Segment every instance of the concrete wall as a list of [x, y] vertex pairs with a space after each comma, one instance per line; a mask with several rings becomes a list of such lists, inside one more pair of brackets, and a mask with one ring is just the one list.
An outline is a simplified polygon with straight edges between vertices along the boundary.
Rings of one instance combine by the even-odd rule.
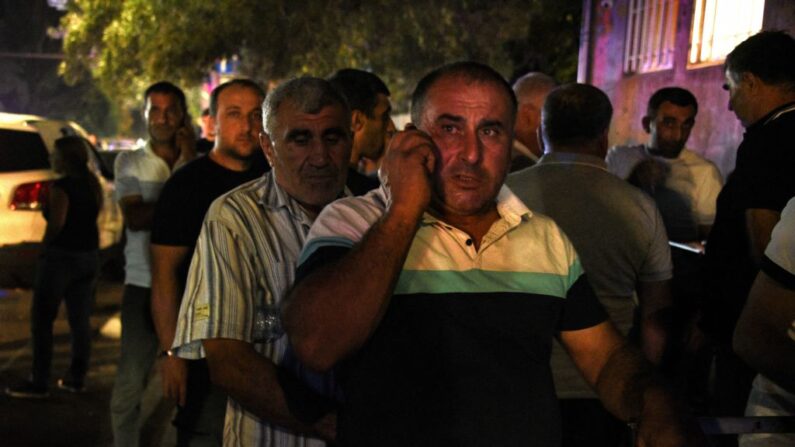
[[[710, 159], [717, 164], [725, 176], [734, 168], [736, 149], [740, 142], [744, 130], [732, 112], [728, 110], [728, 93], [722, 89], [723, 77], [722, 64], [688, 69], [687, 62], [694, 0], [679, 0], [674, 68], [658, 72], [639, 74], [623, 74], [624, 44], [629, 0], [583, 0], [583, 28], [581, 33], [580, 70], [580, 82], [586, 82], [602, 88], [610, 97], [615, 110], [610, 135], [610, 144], [641, 143], [648, 139], [641, 126], [641, 119], [645, 112], [648, 99], [655, 90], [667, 86], [680, 86], [692, 91], [699, 101], [699, 111], [688, 147]], [[795, 0], [766, 0], [763, 28], [785, 30], [795, 35]]]

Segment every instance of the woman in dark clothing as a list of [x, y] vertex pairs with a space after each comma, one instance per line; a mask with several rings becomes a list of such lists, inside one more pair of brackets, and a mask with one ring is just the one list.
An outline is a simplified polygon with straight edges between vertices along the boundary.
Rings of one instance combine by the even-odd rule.
[[57, 139], [51, 161], [53, 171], [63, 175], [52, 184], [43, 214], [47, 222], [42, 251], [37, 267], [31, 311], [31, 325], [33, 352], [32, 378], [19, 386], [6, 389], [6, 393], [13, 397], [47, 397], [53, 347], [53, 325], [62, 298], [66, 303], [72, 342], [72, 354], [71, 365], [66, 375], [57, 381], [59, 388], [74, 392], [82, 392], [89, 361], [91, 332], [89, 319], [94, 299], [95, 284], [98, 272], [98, 236], [97, 217], [102, 204], [102, 192], [98, 179], [88, 168], [88, 142], [79, 137], [70, 136]]

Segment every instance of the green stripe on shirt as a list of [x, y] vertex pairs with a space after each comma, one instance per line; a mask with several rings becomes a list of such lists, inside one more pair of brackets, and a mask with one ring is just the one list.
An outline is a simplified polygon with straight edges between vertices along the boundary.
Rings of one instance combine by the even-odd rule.
[[404, 270], [400, 275], [394, 294], [440, 293], [469, 293], [512, 292], [540, 294], [562, 298], [566, 297], [569, 288], [579, 275], [562, 275], [550, 273], [489, 271], [473, 269], [464, 271], [454, 271], [444, 270], [430, 271]]

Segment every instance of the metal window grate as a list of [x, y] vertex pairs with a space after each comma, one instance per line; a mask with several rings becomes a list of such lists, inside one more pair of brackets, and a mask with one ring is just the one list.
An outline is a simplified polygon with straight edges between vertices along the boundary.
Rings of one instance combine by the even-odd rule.
[[761, 29], [764, 10], [764, 0], [695, 0], [691, 33], [690, 52], [687, 66], [692, 67], [721, 63], [729, 52], [738, 44]]
[[678, 0], [630, 0], [629, 5], [628, 24], [625, 42], [624, 73], [642, 73], [663, 70], [672, 68], [675, 47], [676, 21], [678, 9]]

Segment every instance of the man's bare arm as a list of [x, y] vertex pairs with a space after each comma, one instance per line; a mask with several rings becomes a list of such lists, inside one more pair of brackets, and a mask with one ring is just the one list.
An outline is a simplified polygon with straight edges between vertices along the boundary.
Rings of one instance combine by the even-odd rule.
[[[151, 305], [151, 312], [161, 351], [170, 350], [175, 335], [180, 303], [183, 291], [178, 276], [179, 266], [190, 253], [190, 247], [151, 244], [152, 276]], [[173, 399], [181, 405], [185, 405], [187, 380], [187, 368], [186, 361], [174, 356], [164, 359], [162, 369], [164, 396]]]
[[335, 416], [329, 414], [313, 426], [308, 425], [295, 418], [289, 410], [284, 392], [278, 381], [276, 365], [265, 357], [257, 353], [251, 344], [239, 340], [225, 339], [206, 339], [201, 341], [205, 350], [212, 382], [219, 386], [233, 399], [247, 410], [270, 423], [296, 432], [303, 433], [329, 440], [333, 440], [335, 436]]
[[754, 369], [795, 394], [795, 341], [789, 338], [787, 332], [795, 318], [795, 290], [787, 288], [773, 279], [764, 272], [760, 272], [753, 285], [747, 302], [742, 312], [734, 333], [733, 346], [736, 353]]
[[149, 230], [151, 227], [155, 206], [154, 202], [148, 203], [143, 201], [142, 195], [131, 195], [120, 198], [119, 203], [124, 218], [125, 224], [130, 230], [134, 231]]
[[670, 329], [669, 313], [672, 305], [671, 280], [661, 281], [639, 281], [636, 287], [641, 310], [641, 345], [644, 356], [655, 365], [659, 365], [667, 343]]
[[[604, 322], [593, 327], [580, 330], [561, 332], [561, 340], [586, 380], [596, 391], [606, 409], [619, 418], [625, 421], [638, 421], [638, 445], [649, 446], [671, 446], [698, 445], [701, 440], [698, 433], [689, 433], [684, 421], [686, 416], [678, 402], [668, 393], [656, 378], [649, 363], [621, 337], [610, 322]], [[688, 440], [688, 435], [692, 435], [692, 439]]]
[[761, 262], [765, 249], [770, 241], [772, 231], [776, 224], [780, 218], [780, 213], [776, 211], [768, 209], [748, 209], [745, 214], [746, 220], [746, 228], [748, 236], [749, 252], [752, 258], [757, 265]]
[[326, 370], [359, 348], [376, 328], [390, 301], [393, 289], [416, 231], [420, 219], [430, 200], [430, 174], [433, 164], [430, 138], [417, 131], [402, 132], [394, 137], [381, 168], [387, 171], [383, 182], [392, 194], [392, 204], [378, 222], [370, 229], [361, 242], [342, 258], [319, 268], [297, 284], [288, 298], [284, 313], [284, 323], [292, 345], [299, 359], [310, 368], [320, 371]]

